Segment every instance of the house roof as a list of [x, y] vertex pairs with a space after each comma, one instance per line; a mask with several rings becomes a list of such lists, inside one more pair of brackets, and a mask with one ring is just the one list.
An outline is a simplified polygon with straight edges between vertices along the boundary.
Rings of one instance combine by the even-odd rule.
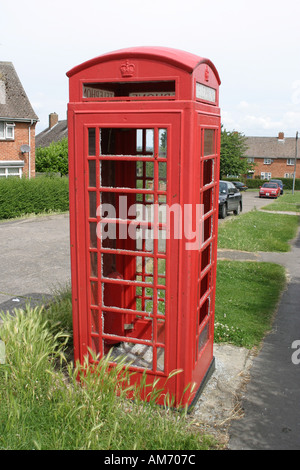
[[[280, 139], [277, 137], [247, 137], [245, 142], [248, 147], [247, 151], [245, 153], [245, 157], [266, 158], [295, 158], [296, 140], [295, 138], [289, 138], [291, 137]], [[300, 158], [300, 143], [298, 139], [297, 144], [297, 157]]]
[[63, 138], [68, 136], [68, 125], [67, 120], [62, 120], [57, 122], [53, 127], [49, 127], [40, 133], [36, 135], [35, 141], [36, 143], [36, 147], [47, 147], [53, 142], [57, 142], [61, 140]]
[[12, 63], [10, 62], [0, 62], [0, 119], [23, 120], [31, 120], [38, 121], [38, 117], [34, 111]]

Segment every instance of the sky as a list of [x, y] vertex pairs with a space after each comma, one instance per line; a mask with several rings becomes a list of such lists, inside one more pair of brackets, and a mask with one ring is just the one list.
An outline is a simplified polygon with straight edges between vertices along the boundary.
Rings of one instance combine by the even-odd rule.
[[50, 0], [16, 0], [12, 3], [0, 0], [0, 61], [12, 61], [39, 120], [36, 129], [36, 134], [48, 127], [48, 115], [53, 112], [58, 113], [60, 119], [66, 119], [68, 96], [68, 79], [65, 73], [75, 66], [102, 54], [123, 48], [141, 46], [160, 46], [181, 49], [211, 60], [217, 69], [221, 79], [220, 94], [221, 122], [228, 131], [238, 131], [247, 136], [277, 136], [282, 130], [286, 137], [294, 137], [300, 129], [300, 0], [150, 0]]

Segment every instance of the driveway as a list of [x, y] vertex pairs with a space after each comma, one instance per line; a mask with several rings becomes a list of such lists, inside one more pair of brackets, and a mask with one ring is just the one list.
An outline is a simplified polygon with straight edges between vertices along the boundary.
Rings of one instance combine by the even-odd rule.
[[51, 296], [56, 291], [70, 282], [69, 214], [60, 214], [48, 216], [28, 218], [10, 221], [4, 221], [0, 223], [0, 310], [6, 310], [24, 306], [27, 297], [33, 299]]

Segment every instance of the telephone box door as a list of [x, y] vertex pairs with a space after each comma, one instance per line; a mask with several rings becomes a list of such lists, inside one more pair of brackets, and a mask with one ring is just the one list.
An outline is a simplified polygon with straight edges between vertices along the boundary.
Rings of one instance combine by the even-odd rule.
[[75, 157], [72, 170], [74, 174], [74, 187], [70, 191], [70, 201], [73, 206], [71, 225], [77, 228], [71, 232], [77, 235], [71, 248], [74, 259], [72, 276], [77, 280], [74, 319], [74, 338], [76, 358], [81, 360], [90, 350], [101, 357], [110, 352], [112, 360], [125, 355], [133, 368], [165, 377], [176, 368], [178, 318], [172, 318], [172, 313], [177, 316], [178, 285], [177, 272], [172, 266], [178, 266], [178, 239], [174, 239], [173, 233], [175, 221], [168, 223], [167, 207], [179, 202], [179, 163], [180, 117], [177, 113], [146, 114], [130, 113], [96, 113], [85, 115], [74, 115]]

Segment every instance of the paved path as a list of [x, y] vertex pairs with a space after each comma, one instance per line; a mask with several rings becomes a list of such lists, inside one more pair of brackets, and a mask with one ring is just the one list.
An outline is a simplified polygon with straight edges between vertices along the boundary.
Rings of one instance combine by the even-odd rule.
[[251, 371], [251, 377], [242, 401], [242, 406], [244, 410], [244, 417], [232, 422], [229, 432], [230, 436], [229, 448], [233, 450], [300, 450], [300, 364], [294, 363], [291, 356], [296, 354], [296, 359], [300, 359], [300, 347], [297, 355], [297, 349], [292, 348], [293, 341], [300, 341], [300, 230], [297, 237], [292, 246], [291, 252], [282, 254], [276, 253], [247, 253], [220, 251], [218, 257], [225, 259], [248, 259], [260, 261], [269, 261], [281, 264], [287, 269], [290, 278], [287, 288], [283, 294], [277, 311], [271, 332], [266, 336], [258, 356], [254, 359]]

